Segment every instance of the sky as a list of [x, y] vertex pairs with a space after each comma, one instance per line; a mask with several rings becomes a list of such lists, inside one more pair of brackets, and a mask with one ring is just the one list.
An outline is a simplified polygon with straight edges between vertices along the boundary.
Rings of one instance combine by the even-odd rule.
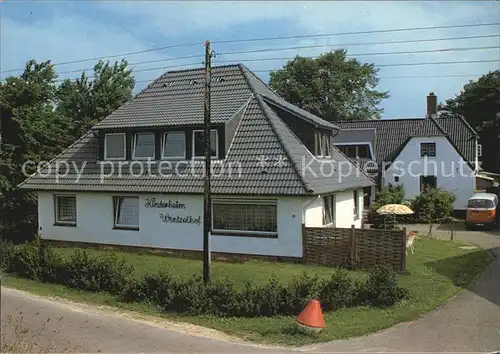
[[[28, 59], [49, 60], [55, 63], [115, 55], [183, 44], [193, 44], [125, 56], [136, 73], [136, 93], [165, 71], [202, 66], [205, 39], [212, 41], [216, 55], [213, 66], [241, 62], [267, 82], [269, 78], [268, 71], [282, 67], [285, 62], [296, 55], [315, 56], [331, 50], [344, 48], [351, 55], [364, 63], [374, 63], [379, 69], [379, 90], [389, 92], [390, 97], [381, 104], [383, 118], [424, 117], [426, 95], [431, 91], [437, 95], [440, 103], [455, 96], [469, 80], [477, 79], [481, 75], [500, 68], [500, 25], [387, 32], [383, 30], [493, 23], [500, 22], [500, 1], [392, 1], [382, 2], [366, 1], [321, 2], [207, 1], [143, 1], [26, 1], [4, 0], [0, 5], [0, 65], [1, 77], [20, 73], [6, 71], [23, 68]], [[97, 60], [78, 63], [55, 65], [60, 79], [78, 77], [83, 70], [91, 71]], [[226, 55], [221, 53], [228, 52], [306, 46], [317, 45], [322, 47]], [[327, 36], [261, 41], [241, 41], [245, 39], [313, 35], [334, 34]], [[483, 60], [497, 61], [455, 64], [405, 65], [401, 64]], [[393, 54], [399, 52], [441, 50], [436, 52]], [[377, 31], [379, 33], [351, 34], [339, 33]], [[475, 48], [466, 50], [448, 50], [458, 48]], [[477, 37], [470, 39], [455, 39], [458, 37]], [[420, 41], [439, 38], [438, 41]], [[172, 59], [187, 56], [195, 58]], [[140, 63], [146, 61], [158, 61], [154, 63]], [[108, 59], [114, 61], [122, 57]]]

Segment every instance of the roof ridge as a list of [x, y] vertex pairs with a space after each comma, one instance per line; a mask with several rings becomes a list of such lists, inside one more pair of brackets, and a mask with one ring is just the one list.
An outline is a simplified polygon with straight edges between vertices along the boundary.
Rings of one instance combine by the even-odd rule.
[[432, 122], [433, 122], [436, 127], [446, 136], [448, 136], [449, 135], [447, 131], [438, 123], [434, 117], [430, 116], [426, 119], [428, 119]]
[[[162, 76], [166, 74], [172, 73], [187, 72], [191, 71], [204, 70], [204, 66], [200, 66], [202, 67], [192, 68], [188, 68], [166, 71]], [[227, 64], [223, 65], [219, 65], [213, 66], [211, 68], [212, 70], [215, 69], [232, 67], [236, 67], [240, 65], [241, 64]]]

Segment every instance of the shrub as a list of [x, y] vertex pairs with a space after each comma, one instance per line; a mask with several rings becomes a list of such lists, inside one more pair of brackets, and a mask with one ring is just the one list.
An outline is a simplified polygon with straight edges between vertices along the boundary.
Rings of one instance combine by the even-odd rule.
[[282, 284], [281, 285], [276, 277], [272, 276], [267, 284], [257, 290], [257, 296], [255, 300], [259, 304], [261, 316], [274, 316], [280, 314], [280, 309], [284, 309], [286, 301], [283, 296], [288, 295]]
[[312, 277], [307, 275], [307, 273], [303, 273], [301, 277], [293, 279], [292, 283], [287, 287], [283, 289], [287, 291], [283, 295], [283, 300], [286, 307], [283, 312], [288, 315], [295, 315], [300, 313], [306, 305], [309, 300], [318, 297], [319, 289], [321, 285], [318, 277], [316, 276]]
[[365, 283], [361, 285], [360, 294], [363, 302], [374, 307], [388, 307], [393, 305], [398, 301], [407, 296], [407, 290], [398, 286], [395, 273], [390, 268], [383, 266], [378, 266], [370, 270], [368, 277]]
[[159, 307], [164, 310], [168, 310], [171, 306], [174, 295], [174, 286], [172, 278], [169, 274], [162, 270], [146, 275], [139, 281], [131, 281], [126, 288], [122, 295], [123, 299], [126, 301], [138, 301], [136, 302], [146, 301]]
[[40, 259], [39, 248], [30, 243], [24, 243], [26, 244], [19, 245], [14, 248], [13, 258], [11, 260], [9, 267], [7, 271], [16, 275], [30, 279], [38, 280], [42, 271]]
[[262, 300], [261, 302], [261, 289], [256, 286], [253, 282], [247, 281], [243, 290], [237, 293], [236, 296], [237, 309], [235, 312], [235, 316], [246, 317], [252, 317], [256, 315], [261, 313]]
[[209, 304], [212, 308], [207, 308], [206, 311], [212, 314], [220, 316], [229, 316], [234, 315], [238, 313], [237, 292], [234, 288], [234, 283], [228, 279], [223, 280], [210, 284], [207, 290], [207, 297], [210, 299]]
[[63, 260], [62, 257], [55, 253], [53, 249], [45, 246], [46, 245], [42, 245], [38, 247], [39, 252], [40, 272], [39, 276], [42, 281], [49, 282], [58, 283], [62, 283], [64, 278], [65, 270], [66, 265]]
[[118, 259], [114, 252], [108, 252], [101, 256], [92, 257], [84, 250], [76, 250], [65, 269], [65, 283], [71, 287], [84, 290], [95, 291], [106, 291], [115, 294], [122, 294], [127, 287], [133, 268], [127, 264], [124, 259]]
[[429, 223], [429, 237], [432, 233], [433, 224], [446, 221], [451, 215], [453, 208], [453, 204], [456, 198], [455, 196], [446, 190], [434, 188], [425, 188], [423, 192], [418, 196], [415, 199], [413, 203], [413, 209], [419, 222]]
[[207, 294], [207, 288], [203, 283], [202, 278], [198, 276], [194, 276], [183, 282], [173, 282], [173, 293], [174, 295], [172, 299], [171, 309], [182, 314], [198, 315], [208, 313], [213, 307]]
[[331, 278], [327, 280], [326, 279], [321, 282], [319, 296], [322, 306], [325, 311], [335, 310], [344, 307], [348, 307], [352, 305], [355, 300], [356, 294], [354, 284], [346, 270], [338, 270], [333, 273]]
[[11, 241], [7, 240], [1, 240], [0, 245], [0, 269], [8, 271], [15, 254], [14, 246]]

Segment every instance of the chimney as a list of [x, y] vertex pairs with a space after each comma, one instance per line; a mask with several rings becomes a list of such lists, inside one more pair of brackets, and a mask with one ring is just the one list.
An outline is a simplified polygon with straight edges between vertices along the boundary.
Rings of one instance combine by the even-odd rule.
[[437, 115], [437, 96], [433, 93], [435, 92], [430, 92], [427, 97], [427, 117], [436, 117]]

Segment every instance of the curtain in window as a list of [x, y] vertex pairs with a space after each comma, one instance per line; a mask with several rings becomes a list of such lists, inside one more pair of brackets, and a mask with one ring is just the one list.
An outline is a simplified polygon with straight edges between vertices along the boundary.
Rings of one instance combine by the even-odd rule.
[[122, 226], [139, 227], [139, 208], [138, 197], [115, 197], [115, 225]]

